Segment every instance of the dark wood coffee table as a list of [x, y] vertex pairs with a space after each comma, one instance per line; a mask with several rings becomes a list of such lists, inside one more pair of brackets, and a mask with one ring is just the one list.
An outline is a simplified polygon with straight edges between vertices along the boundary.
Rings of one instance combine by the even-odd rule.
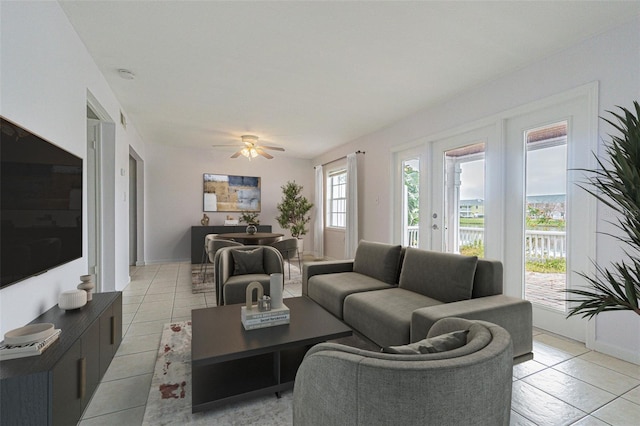
[[204, 411], [224, 404], [264, 394], [274, 393], [279, 397], [281, 391], [293, 388], [296, 372], [309, 348], [318, 343], [351, 335], [353, 330], [305, 296], [284, 299], [284, 303], [290, 310], [290, 324], [245, 331], [240, 320], [240, 304], [192, 310], [192, 412]]

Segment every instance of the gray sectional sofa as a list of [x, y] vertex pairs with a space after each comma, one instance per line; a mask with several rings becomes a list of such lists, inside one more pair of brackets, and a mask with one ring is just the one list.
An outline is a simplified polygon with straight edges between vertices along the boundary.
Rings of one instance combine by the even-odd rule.
[[503, 270], [501, 262], [460, 255], [430, 251], [374, 242], [361, 241], [356, 252], [355, 259], [344, 261], [327, 261], [307, 263], [303, 266], [302, 294], [309, 297], [346, 323], [357, 332], [381, 347], [403, 345], [423, 339], [435, 322], [442, 318], [453, 317], [487, 321], [501, 326], [510, 333], [513, 343], [514, 362], [518, 363], [532, 358], [532, 309], [529, 301], [503, 295]]

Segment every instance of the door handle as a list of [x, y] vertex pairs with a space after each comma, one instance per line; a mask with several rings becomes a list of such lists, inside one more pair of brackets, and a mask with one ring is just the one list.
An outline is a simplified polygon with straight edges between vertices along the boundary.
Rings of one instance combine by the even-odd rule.
[[433, 224], [432, 227], [433, 230], [438, 230], [439, 228], [440, 227], [436, 224]]
[[79, 399], [84, 400], [86, 393], [86, 358], [82, 356], [79, 360], [78, 368], [79, 366], [79, 374], [78, 393]]
[[115, 338], [116, 333], [115, 316], [111, 316], [110, 319], [110, 344], [113, 345], [115, 344], [116, 336]]

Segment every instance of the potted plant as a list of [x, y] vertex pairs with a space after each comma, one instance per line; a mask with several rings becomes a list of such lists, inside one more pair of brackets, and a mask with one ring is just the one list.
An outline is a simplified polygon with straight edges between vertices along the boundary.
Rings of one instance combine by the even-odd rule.
[[572, 289], [565, 292], [580, 297], [566, 300], [579, 303], [569, 309], [568, 317], [581, 314], [589, 319], [604, 311], [630, 310], [640, 315], [639, 303], [640, 293], [640, 113], [640, 104], [634, 101], [635, 113], [621, 107], [622, 113], [609, 112], [617, 119], [617, 123], [604, 119], [620, 132], [620, 136], [610, 135], [612, 139], [611, 143], [605, 145], [605, 151], [608, 157], [606, 163], [596, 157], [599, 168], [595, 170], [580, 169], [589, 173], [590, 177], [579, 186], [617, 213], [617, 220], [610, 222], [621, 231], [621, 236], [608, 234], [625, 245], [626, 259], [611, 264], [610, 269], [596, 264], [596, 275], [592, 277], [583, 273], [579, 274], [587, 280], [588, 286], [586, 290]]
[[311, 217], [306, 214], [313, 208], [313, 204], [305, 197], [301, 194], [303, 186], [295, 183], [295, 181], [289, 181], [282, 186], [283, 196], [281, 203], [277, 204], [277, 208], [280, 214], [276, 219], [280, 226], [284, 229], [289, 229], [293, 238], [297, 238], [299, 242], [299, 251], [302, 252], [302, 241], [301, 236], [306, 234], [308, 230], [306, 226], [310, 221]]
[[259, 223], [258, 217], [259, 213], [250, 211], [243, 211], [239, 218], [240, 222], [243, 222], [247, 224], [246, 232], [249, 234], [255, 234], [257, 230], [257, 226]]

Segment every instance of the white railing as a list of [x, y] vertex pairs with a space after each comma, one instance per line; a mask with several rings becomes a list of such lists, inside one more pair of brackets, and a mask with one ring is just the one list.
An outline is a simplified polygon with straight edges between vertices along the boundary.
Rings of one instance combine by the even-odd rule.
[[473, 245], [484, 242], [484, 228], [470, 227], [459, 227], [459, 246], [461, 247], [467, 245]]
[[566, 232], [562, 231], [525, 231], [525, 253], [527, 260], [538, 260], [554, 258], [566, 258]]
[[[566, 232], [562, 231], [539, 231], [527, 230], [525, 233], [525, 255], [527, 260], [537, 260], [566, 257]], [[459, 227], [459, 246], [480, 244], [484, 244], [484, 228], [468, 227]], [[408, 236], [407, 240], [410, 247], [418, 247], [419, 227], [416, 226], [407, 227]]]
[[418, 248], [419, 242], [419, 226], [408, 226], [407, 229], [407, 234], [408, 232], [407, 238], [408, 244], [406, 244], [410, 247]]

